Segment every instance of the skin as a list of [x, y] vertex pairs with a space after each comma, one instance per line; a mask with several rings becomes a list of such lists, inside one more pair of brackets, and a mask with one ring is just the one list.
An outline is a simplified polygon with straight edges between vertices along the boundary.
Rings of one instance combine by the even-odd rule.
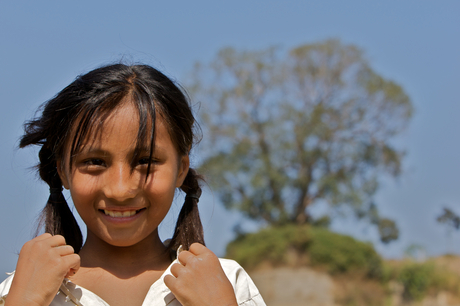
[[164, 281], [165, 283], [175, 295], [182, 305], [210, 305], [229, 306], [238, 305], [236, 299], [232, 286], [225, 274], [216, 255], [204, 246], [198, 243], [195, 243], [190, 246], [190, 250], [181, 252], [178, 257], [179, 263], [174, 264], [171, 268], [172, 275], [165, 276]]
[[20, 252], [14, 278], [5, 305], [28, 305], [32, 306], [39, 305], [49, 305], [56, 294], [63, 279], [70, 274], [78, 270], [80, 265], [80, 257], [76, 254], [71, 246], [66, 245], [64, 237], [57, 235], [43, 234], [24, 244]]
[[[107, 118], [101, 131], [92, 137], [83, 150], [73, 157], [73, 164], [70, 170], [68, 153], [62, 162], [58, 160], [58, 171], [65, 188], [70, 190], [74, 205], [87, 227], [87, 240], [78, 255], [65, 243], [65, 239], [58, 235], [43, 234], [26, 243], [21, 250], [14, 279], [5, 305], [49, 305], [57, 292], [64, 277], [70, 277], [73, 282], [95, 293], [111, 305], [141, 305], [151, 284], [156, 281], [171, 263], [169, 255], [158, 235], [158, 226], [169, 211], [177, 187], [181, 186], [189, 168], [189, 155], [179, 156], [161, 119], [157, 121], [155, 149], [151, 170], [146, 180], [149, 150], [145, 149], [139, 160], [132, 161], [138, 129], [138, 113], [134, 106], [128, 100], [122, 104]], [[180, 264], [174, 264], [171, 269], [172, 275], [165, 278], [165, 283], [183, 305], [237, 305], [232, 286], [226, 277], [216, 256], [203, 245], [195, 244], [179, 255]]]

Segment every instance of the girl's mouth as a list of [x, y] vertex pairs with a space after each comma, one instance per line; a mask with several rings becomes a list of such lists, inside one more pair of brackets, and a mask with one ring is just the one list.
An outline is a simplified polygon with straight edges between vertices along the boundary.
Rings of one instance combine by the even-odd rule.
[[101, 211], [107, 216], [113, 217], [116, 218], [125, 218], [133, 216], [145, 209], [146, 208], [141, 208], [143, 209], [133, 210], [122, 211], [104, 210], [99, 210]]

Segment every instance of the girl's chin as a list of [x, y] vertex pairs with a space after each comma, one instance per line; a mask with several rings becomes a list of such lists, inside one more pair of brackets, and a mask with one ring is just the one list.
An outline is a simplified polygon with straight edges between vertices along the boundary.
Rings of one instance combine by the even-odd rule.
[[100, 227], [90, 235], [96, 239], [92, 239], [88, 236], [90, 243], [105, 244], [109, 247], [120, 247], [124, 248], [131, 247], [140, 247], [144, 249], [151, 247], [152, 244], [157, 244], [158, 242], [162, 244], [158, 234], [157, 228], [152, 228], [149, 230], [140, 226], [136, 228], [120, 228], [112, 229], [105, 227]]
[[[101, 237], [104, 242], [111, 247], [124, 248], [134, 247], [138, 247], [142, 246], [143, 250], [144, 248], [144, 243], [142, 242], [146, 241], [145, 237], [140, 237], [130, 236], [128, 237], [124, 235], [113, 235], [109, 237]], [[151, 244], [155, 240], [153, 239], [148, 239]], [[146, 236], [151, 238], [151, 235]]]

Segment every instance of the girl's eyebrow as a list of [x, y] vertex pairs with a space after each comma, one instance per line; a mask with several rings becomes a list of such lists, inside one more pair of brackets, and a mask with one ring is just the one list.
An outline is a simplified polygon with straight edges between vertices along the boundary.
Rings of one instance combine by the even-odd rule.
[[[142, 147], [138, 147], [134, 150], [137, 150], [141, 152], [150, 152], [151, 150], [152, 149], [148, 146], [140, 146]], [[156, 149], [156, 146], [155, 147]]]
[[[75, 156], [83, 154], [87, 154], [106, 155], [110, 155], [110, 153], [102, 148], [101, 147], [91, 146], [86, 146], [81, 150], [80, 150], [74, 154]], [[151, 150], [151, 148], [147, 146], [143, 146], [141, 147], [135, 148], [134, 151], [142, 152], [145, 153], [149, 153]], [[160, 145], [155, 145], [154, 150], [154, 152], [162, 153], [166, 152], [166, 149]]]
[[83, 149], [78, 151], [75, 155], [84, 154], [93, 154], [104, 155], [108, 155], [108, 153], [107, 151], [102, 149], [103, 148], [95, 147], [91, 147], [87, 148], [83, 148]]
[[[162, 154], [166, 152], [166, 149], [162, 147], [159, 145], [155, 145], [154, 149], [152, 153], [154, 156], [157, 152], [158, 153]], [[139, 151], [143, 153], [150, 153], [151, 149], [150, 147], [142, 147], [138, 149], [140, 150]]]

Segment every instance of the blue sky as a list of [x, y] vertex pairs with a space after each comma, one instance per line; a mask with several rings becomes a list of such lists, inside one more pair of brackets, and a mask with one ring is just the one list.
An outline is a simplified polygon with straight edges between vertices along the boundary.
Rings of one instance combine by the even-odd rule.
[[[339, 38], [345, 43], [355, 44], [363, 49], [373, 68], [379, 73], [402, 85], [413, 101], [416, 112], [408, 130], [398, 140], [407, 151], [403, 175], [396, 180], [384, 180], [376, 198], [381, 213], [397, 221], [401, 230], [400, 240], [387, 247], [377, 242], [375, 230], [365, 225], [358, 225], [352, 220], [335, 222], [332, 228], [374, 242], [381, 255], [399, 258], [410, 244], [422, 245], [431, 256], [448, 252], [460, 253], [460, 234], [449, 234], [434, 220], [446, 205], [460, 213], [460, 159], [460, 121], [457, 117], [460, 113], [458, 90], [460, 86], [460, 2], [456, 1], [280, 1], [130, 1], [52, 1], [1, 1], [0, 7], [0, 126], [2, 145], [0, 149], [0, 202], [0, 271], [13, 271], [21, 245], [30, 238], [35, 218], [47, 199], [48, 187], [39, 181], [31, 168], [36, 162], [36, 150], [16, 150], [24, 121], [32, 117], [37, 107], [73, 80], [76, 75], [106, 63], [120, 60], [139, 61], [154, 65], [184, 84], [195, 61], [208, 61], [224, 46], [255, 50], [277, 45], [288, 48], [329, 38]], [[238, 213], [224, 211], [209, 191], [200, 203], [208, 246], [222, 256], [225, 245], [232, 237], [232, 227], [239, 218]], [[162, 227], [165, 239], [173, 221], [169, 218]], [[173, 212], [180, 209], [175, 205]]]

